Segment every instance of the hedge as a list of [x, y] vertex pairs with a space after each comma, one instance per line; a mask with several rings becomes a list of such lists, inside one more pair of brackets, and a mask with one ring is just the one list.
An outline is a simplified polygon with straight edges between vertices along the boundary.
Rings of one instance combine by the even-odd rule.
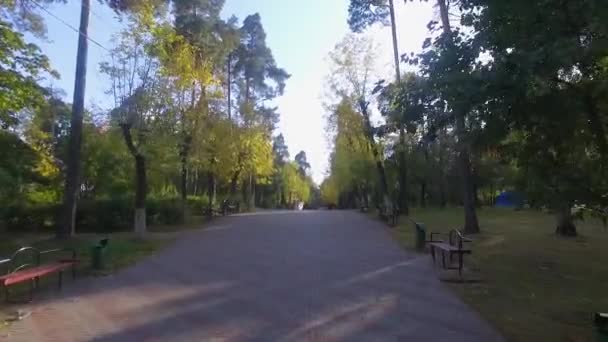
[[[132, 229], [134, 217], [134, 209], [133, 200], [129, 198], [113, 198], [115, 199], [92, 200], [82, 200], [78, 202], [76, 218], [76, 228], [78, 232], [105, 232], [128, 231]], [[61, 204], [41, 205], [27, 205], [21, 204], [4, 207], [0, 209], [0, 219], [8, 231], [53, 231], [56, 227], [61, 210]], [[156, 224], [177, 224], [183, 222], [182, 204], [181, 199], [147, 199], [146, 208], [147, 223], [151, 225]], [[206, 198], [194, 197], [187, 200], [187, 210], [194, 214], [202, 213], [203, 209], [207, 204]]]

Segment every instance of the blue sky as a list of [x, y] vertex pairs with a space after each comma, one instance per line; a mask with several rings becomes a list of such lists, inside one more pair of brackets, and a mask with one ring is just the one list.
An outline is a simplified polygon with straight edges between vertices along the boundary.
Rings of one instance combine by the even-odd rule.
[[[323, 80], [328, 71], [326, 56], [336, 43], [348, 32], [347, 19], [348, 0], [227, 0], [223, 13], [226, 18], [233, 14], [241, 20], [249, 14], [260, 13], [267, 35], [267, 43], [272, 50], [278, 65], [288, 71], [292, 76], [288, 82], [284, 96], [275, 101], [282, 118], [277, 131], [284, 134], [292, 157], [301, 150], [306, 151], [315, 181], [320, 183], [326, 171], [329, 152], [326, 142], [325, 125], [325, 113], [322, 107]], [[48, 55], [55, 69], [61, 73], [61, 79], [52, 81], [52, 87], [64, 89], [68, 101], [72, 99], [77, 41], [77, 33], [56, 19], [46, 15], [48, 30], [48, 41], [39, 43], [44, 52]], [[409, 3], [405, 6], [404, 1], [396, 0], [400, 52], [418, 51], [427, 34], [426, 25], [434, 15], [434, 9], [427, 3]], [[108, 82], [98, 71], [98, 63], [109, 58], [108, 52], [90, 42], [87, 75], [87, 105], [108, 108], [113, 101], [104, 93], [108, 88]], [[110, 48], [112, 35], [121, 29], [121, 25], [110, 9], [93, 0], [89, 36], [105, 47]], [[377, 27], [369, 30], [379, 47], [378, 56], [379, 74], [390, 78], [392, 66], [390, 29]], [[55, 5], [48, 10], [74, 27], [79, 26], [80, 0], [68, 0], [66, 4]]]

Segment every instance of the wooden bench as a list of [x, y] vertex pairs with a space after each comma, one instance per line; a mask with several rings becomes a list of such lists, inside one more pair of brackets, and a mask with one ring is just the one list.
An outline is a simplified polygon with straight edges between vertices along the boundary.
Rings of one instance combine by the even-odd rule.
[[[460, 277], [462, 276], [463, 262], [463, 256], [466, 254], [472, 254], [472, 250], [463, 246], [463, 243], [468, 242], [472, 242], [472, 240], [463, 236], [460, 231], [455, 229], [450, 231], [447, 241], [435, 238], [436, 235], [440, 235], [440, 233], [430, 233], [430, 241], [427, 241], [430, 248], [431, 255], [435, 264], [436, 258], [435, 251], [436, 249], [441, 251], [442, 259], [442, 265], [444, 269], [458, 269]], [[458, 267], [452, 267], [452, 261], [455, 254], [458, 258]], [[449, 260], [449, 265], [446, 264], [445, 257], [447, 253]]]
[[399, 211], [397, 207], [393, 205], [390, 209], [385, 206], [378, 206], [377, 208], [380, 219], [388, 223], [393, 226], [396, 226], [398, 222], [399, 215]]
[[229, 214], [232, 214], [240, 212], [240, 206], [239, 202], [231, 202], [227, 200], [223, 200], [221, 212], [223, 216], [225, 216]]
[[[62, 286], [63, 271], [71, 269], [73, 278], [75, 278], [75, 267], [79, 261], [76, 256], [75, 249], [57, 249], [41, 251], [33, 247], [23, 247], [18, 250], [8, 259], [0, 260], [0, 266], [5, 266], [7, 271], [5, 275], [0, 276], [0, 285], [4, 288], [5, 301], [9, 301], [9, 287], [13, 285], [30, 281], [29, 301], [32, 300], [34, 289], [38, 287], [40, 278], [54, 273], [58, 273], [58, 286], [60, 290]], [[65, 253], [70, 252], [70, 258], [61, 258], [45, 263], [41, 262], [43, 257], [47, 255], [61, 253]]]
[[208, 207], [203, 209], [203, 215], [207, 217], [219, 216], [219, 215], [223, 214], [223, 212], [217, 209]]

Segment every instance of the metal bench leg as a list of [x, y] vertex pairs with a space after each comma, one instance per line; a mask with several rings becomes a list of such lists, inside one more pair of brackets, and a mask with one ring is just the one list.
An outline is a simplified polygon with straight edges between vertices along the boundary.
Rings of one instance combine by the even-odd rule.
[[442, 265], [445, 270], [446, 268], [445, 253], [446, 252], [442, 251]]
[[35, 279], [32, 279], [30, 282], [30, 294], [29, 299], [28, 303], [29, 302], [33, 301], [33, 294], [35, 286]]
[[431, 257], [432, 255], [433, 265], [437, 264], [436, 263], [436, 259], [434, 246], [431, 245], [430, 247]]
[[459, 253], [459, 276], [462, 277], [463, 261], [463, 253]]

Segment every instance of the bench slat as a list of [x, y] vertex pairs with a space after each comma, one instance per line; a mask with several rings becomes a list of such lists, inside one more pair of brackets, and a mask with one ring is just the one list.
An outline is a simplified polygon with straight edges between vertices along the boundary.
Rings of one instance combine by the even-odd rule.
[[440, 242], [434, 242], [429, 244], [442, 250], [454, 252], [466, 253], [470, 253], [472, 251], [469, 249], [460, 249], [457, 247], [453, 246], [448, 243]]
[[2, 276], [0, 276], [0, 282], [5, 286], [7, 286], [29, 280], [66, 269], [72, 266], [74, 262], [69, 262], [60, 262], [38, 266], [26, 269]]

